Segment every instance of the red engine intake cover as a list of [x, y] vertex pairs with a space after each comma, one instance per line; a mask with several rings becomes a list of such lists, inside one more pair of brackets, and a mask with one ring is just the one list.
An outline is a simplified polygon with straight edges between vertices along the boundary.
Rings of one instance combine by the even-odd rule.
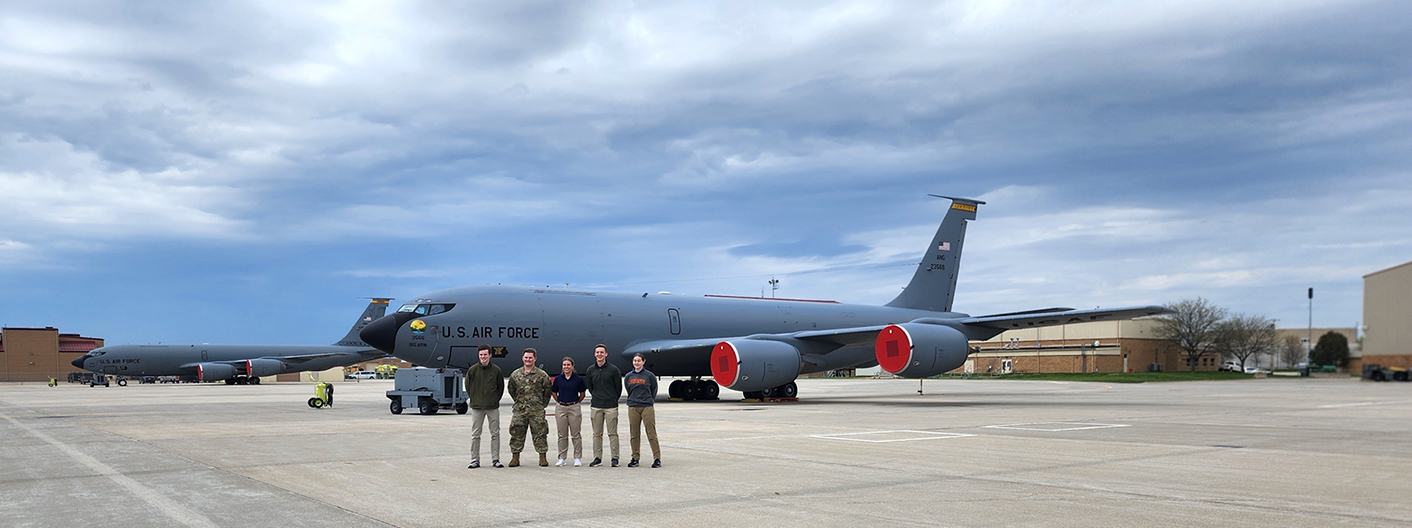
[[716, 382], [722, 386], [731, 387], [736, 383], [739, 373], [739, 357], [735, 347], [728, 342], [722, 341], [713, 348], [710, 359], [710, 363], [712, 374]]
[[896, 325], [889, 325], [879, 332], [875, 344], [875, 353], [879, 366], [888, 372], [897, 373], [906, 368], [911, 361], [913, 346], [911, 337], [903, 327]]

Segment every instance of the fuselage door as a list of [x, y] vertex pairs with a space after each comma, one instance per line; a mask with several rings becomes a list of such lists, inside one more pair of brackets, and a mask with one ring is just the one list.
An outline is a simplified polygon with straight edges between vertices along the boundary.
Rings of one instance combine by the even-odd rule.
[[675, 308], [668, 309], [669, 327], [670, 333], [673, 335], [679, 335], [681, 332], [681, 324], [679, 311]]

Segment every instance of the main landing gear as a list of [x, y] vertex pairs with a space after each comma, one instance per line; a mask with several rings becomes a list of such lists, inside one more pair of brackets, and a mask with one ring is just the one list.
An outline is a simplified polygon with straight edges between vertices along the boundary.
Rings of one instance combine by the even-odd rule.
[[694, 377], [690, 380], [677, 380], [669, 384], [669, 397], [685, 401], [702, 400], [718, 400], [720, 387], [714, 380], [703, 380], [698, 377]]
[[260, 385], [260, 378], [257, 377], [241, 376], [225, 379], [225, 384], [230, 385]]
[[786, 384], [762, 391], [744, 392], [744, 399], [763, 400], [773, 398], [797, 398], [798, 390], [796, 383], [792, 381]]

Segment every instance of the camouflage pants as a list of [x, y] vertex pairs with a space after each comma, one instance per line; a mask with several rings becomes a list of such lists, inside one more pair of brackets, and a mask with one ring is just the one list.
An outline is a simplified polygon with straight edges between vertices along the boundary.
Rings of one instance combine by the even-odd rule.
[[524, 449], [526, 430], [531, 434], [534, 447], [537, 452], [542, 454], [548, 451], [547, 437], [548, 431], [548, 425], [543, 410], [524, 412], [514, 412], [509, 426], [510, 432], [510, 447], [512, 453], [519, 453]]

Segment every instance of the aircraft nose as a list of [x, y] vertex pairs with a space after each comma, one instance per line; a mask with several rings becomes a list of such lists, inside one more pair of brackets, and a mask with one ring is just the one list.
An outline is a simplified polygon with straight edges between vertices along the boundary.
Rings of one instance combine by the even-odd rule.
[[390, 314], [373, 321], [363, 328], [359, 334], [361, 341], [387, 354], [393, 354], [395, 347], [397, 332], [401, 325], [397, 314]]
[[74, 359], [71, 363], [74, 366], [81, 369], [84, 368], [83, 364], [85, 359], [87, 359], [88, 355], [84, 355]]

